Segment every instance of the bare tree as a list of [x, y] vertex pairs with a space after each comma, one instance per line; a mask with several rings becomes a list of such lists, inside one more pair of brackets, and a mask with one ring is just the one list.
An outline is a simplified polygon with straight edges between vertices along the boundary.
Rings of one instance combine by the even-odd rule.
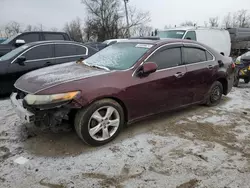
[[68, 33], [70, 37], [74, 40], [79, 42], [83, 42], [83, 31], [81, 22], [80, 18], [76, 18], [76, 19], [71, 21], [71, 22], [65, 24], [64, 28], [63, 30], [67, 33]]
[[21, 25], [17, 22], [13, 21], [9, 23], [5, 26], [4, 31], [5, 29], [5, 34], [8, 38], [9, 37], [16, 34], [21, 32], [22, 31], [21, 29]]
[[226, 28], [229, 28], [233, 26], [232, 20], [232, 16], [231, 13], [229, 13], [224, 17], [222, 25]]
[[210, 27], [218, 27], [219, 25], [218, 20], [219, 22], [219, 18], [217, 17], [213, 17], [209, 18], [209, 23]]
[[234, 13], [228, 13], [224, 18], [223, 22], [223, 26], [227, 28], [238, 27], [250, 27], [250, 15], [247, 10], [240, 10]]
[[152, 31], [153, 31], [153, 28], [150, 26], [145, 25], [142, 25], [132, 28], [130, 32], [132, 36], [150, 36]]
[[82, 0], [82, 2], [85, 6], [87, 10], [88, 16], [85, 22], [85, 27], [86, 39], [95, 38], [99, 41], [102, 41], [107, 39], [116, 38], [126, 37], [128, 33], [127, 29], [134, 31], [134, 28], [138, 28], [143, 25], [150, 21], [148, 13], [139, 11], [135, 8], [131, 7], [128, 7], [128, 13], [129, 25], [127, 25], [125, 17], [125, 13], [120, 0]]
[[195, 26], [196, 24], [194, 22], [190, 21], [186, 21], [182, 23], [181, 22], [180, 26]]
[[242, 28], [249, 27], [250, 27], [250, 15], [249, 15], [247, 10], [239, 10], [237, 13], [236, 20], [238, 27], [244, 27]]
[[55, 32], [58, 31], [58, 28], [54, 27], [53, 26], [50, 30]]

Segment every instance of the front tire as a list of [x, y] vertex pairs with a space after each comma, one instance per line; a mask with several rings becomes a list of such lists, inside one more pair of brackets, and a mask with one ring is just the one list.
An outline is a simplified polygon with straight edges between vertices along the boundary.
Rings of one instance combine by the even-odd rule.
[[103, 145], [109, 142], [115, 138], [119, 133], [123, 127], [124, 123], [124, 113], [123, 109], [120, 104], [115, 101], [111, 99], [103, 99], [93, 103], [89, 106], [77, 112], [74, 123], [76, 131], [79, 137], [85, 142], [90, 145], [94, 146], [98, 146]]
[[218, 81], [217, 81], [215, 82], [214, 82], [209, 91], [208, 96], [206, 103], [207, 106], [215, 106], [219, 104], [221, 100], [223, 92], [223, 88], [222, 84]]

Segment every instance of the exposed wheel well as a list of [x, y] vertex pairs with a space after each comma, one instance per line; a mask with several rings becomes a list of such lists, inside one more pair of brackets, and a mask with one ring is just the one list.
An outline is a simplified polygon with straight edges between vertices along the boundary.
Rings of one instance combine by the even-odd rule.
[[223, 88], [223, 94], [226, 95], [228, 90], [228, 83], [226, 79], [224, 78], [220, 78], [216, 81], [218, 81], [222, 84]]

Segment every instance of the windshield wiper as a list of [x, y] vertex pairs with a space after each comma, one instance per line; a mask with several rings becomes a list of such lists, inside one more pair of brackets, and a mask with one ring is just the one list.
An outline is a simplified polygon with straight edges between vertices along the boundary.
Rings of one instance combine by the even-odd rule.
[[110, 69], [104, 66], [96, 65], [91, 65], [85, 62], [83, 62], [84, 64], [90, 67], [101, 69], [103, 69], [109, 71], [110, 71]]

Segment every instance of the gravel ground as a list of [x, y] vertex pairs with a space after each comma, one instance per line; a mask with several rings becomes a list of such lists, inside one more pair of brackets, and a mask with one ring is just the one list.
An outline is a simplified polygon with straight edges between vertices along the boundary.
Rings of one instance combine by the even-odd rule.
[[[162, 114], [132, 125], [124, 129], [121, 135], [110, 144], [96, 148], [85, 145], [76, 135], [73, 131], [55, 133], [37, 131], [31, 134], [26, 127], [18, 118], [13, 111], [8, 99], [0, 100], [0, 187], [43, 188], [76, 188], [89, 187], [136, 188], [140, 187], [197, 188], [248, 188], [250, 183], [250, 110], [250, 86], [242, 83], [239, 88], [234, 88], [228, 96], [223, 98], [222, 102], [219, 106], [211, 108], [200, 106], [196, 106], [170, 113]], [[20, 157], [27, 159], [24, 164], [19, 164]]]

